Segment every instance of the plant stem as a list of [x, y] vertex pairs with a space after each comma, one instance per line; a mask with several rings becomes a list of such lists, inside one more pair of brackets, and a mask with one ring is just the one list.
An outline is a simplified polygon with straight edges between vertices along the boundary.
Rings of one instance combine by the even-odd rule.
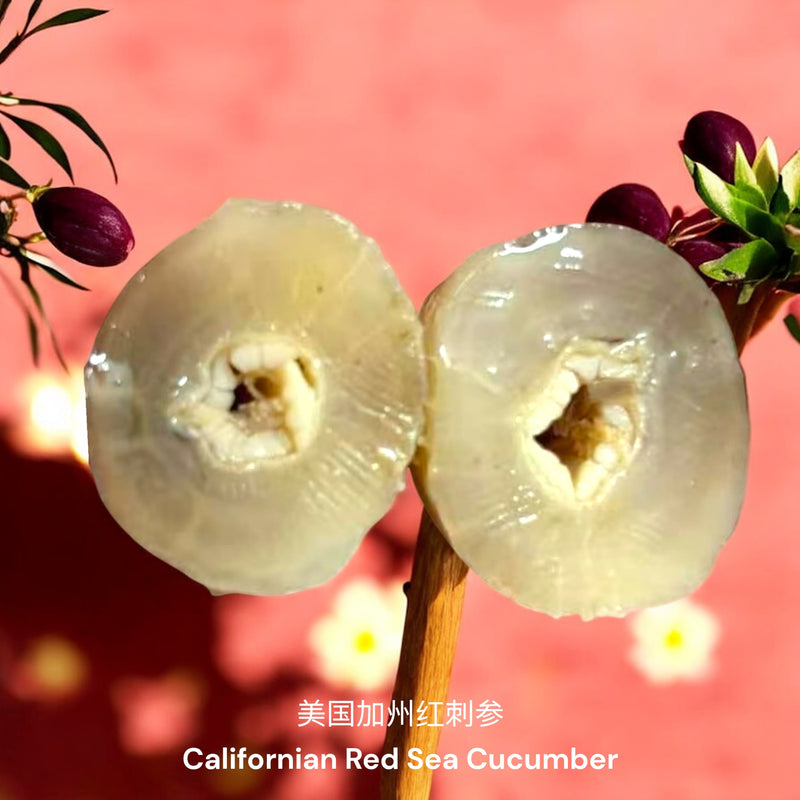
[[748, 302], [741, 305], [737, 304], [739, 286], [722, 284], [714, 291], [724, 311], [734, 337], [738, 353], [741, 355], [746, 344], [755, 335], [774, 317], [783, 303], [790, 297], [792, 293], [776, 288], [775, 284], [763, 283], [756, 288]]
[[778, 312], [780, 308], [790, 297], [794, 296], [793, 292], [777, 289], [773, 289], [764, 298], [754, 322], [751, 332], [751, 338], [757, 334]]
[[[411, 770], [406, 766], [408, 749], [419, 746], [423, 757], [435, 752], [444, 718], [445, 703], [461, 617], [468, 567], [456, 554], [425, 511], [421, 520], [413, 564], [400, 660], [393, 696], [395, 706], [412, 701], [411, 719], [397, 720], [388, 728], [384, 745], [384, 754], [398, 747], [398, 770], [383, 770], [381, 777], [381, 800], [428, 800], [433, 772], [426, 768]], [[425, 703], [430, 709], [439, 708], [438, 720], [433, 719], [432, 710], [427, 713], [428, 726], [415, 726], [414, 712], [418, 703]]]

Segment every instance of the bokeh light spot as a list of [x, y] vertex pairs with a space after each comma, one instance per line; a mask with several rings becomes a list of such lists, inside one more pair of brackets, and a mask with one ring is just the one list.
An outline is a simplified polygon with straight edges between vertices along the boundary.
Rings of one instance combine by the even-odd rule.
[[35, 373], [21, 388], [22, 411], [15, 426], [14, 439], [18, 448], [27, 454], [42, 457], [65, 455], [71, 453], [83, 464], [88, 463], [88, 452], [85, 391], [82, 378], [82, 369], [76, 365], [71, 365], [68, 373]]
[[43, 701], [59, 701], [76, 695], [86, 686], [89, 676], [89, 662], [80, 649], [66, 638], [56, 635], [46, 635], [35, 640], [21, 657], [14, 670], [12, 681], [12, 691], [20, 699]]
[[202, 685], [194, 676], [180, 672], [173, 672], [162, 677], [152, 678], [127, 678], [119, 681], [112, 693], [112, 700], [119, 714], [119, 736], [123, 747], [132, 754], [142, 756], [156, 755], [174, 750], [190, 741], [199, 731], [198, 713], [202, 702]]

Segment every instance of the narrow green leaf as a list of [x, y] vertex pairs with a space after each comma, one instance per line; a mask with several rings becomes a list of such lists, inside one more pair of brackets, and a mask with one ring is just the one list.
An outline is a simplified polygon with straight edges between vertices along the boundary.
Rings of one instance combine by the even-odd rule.
[[791, 335], [800, 343], [800, 323], [796, 317], [793, 314], [789, 314], [784, 318], [784, 322]]
[[703, 165], [694, 163], [694, 180], [696, 190], [707, 206], [719, 216], [754, 236], [764, 238], [776, 246], [782, 246], [784, 242], [783, 226], [769, 213], [753, 204], [737, 190], [737, 187], [728, 184]]
[[768, 136], [764, 141], [756, 154], [752, 167], [758, 183], [768, 201], [772, 197], [777, 187], [779, 170], [777, 152], [773, 142]]
[[10, 158], [11, 148], [10, 140], [0, 124], [0, 158], [7, 160]]
[[6, 286], [10, 294], [26, 316], [32, 356], [34, 364], [38, 366], [39, 356], [39, 339], [36, 321], [26, 303], [17, 290], [13, 282], [0, 270], [0, 279]]
[[696, 190], [705, 204], [719, 216], [728, 221], [732, 222], [730, 208], [733, 197], [732, 192], [732, 187], [703, 165], [691, 161], [688, 157], [684, 156], [685, 161], [691, 164], [691, 170]]
[[0, 180], [26, 190], [30, 188], [30, 184], [6, 162], [0, 159]]
[[26, 38], [45, 29], [79, 22], [107, 13], [107, 10], [101, 10], [84, 8], [63, 12], [38, 25], [26, 34]]
[[10, 5], [13, 0], [0, 0], [0, 23], [2, 22]]
[[21, 280], [26, 287], [39, 313], [41, 320], [49, 332], [52, 346], [57, 357], [62, 367], [66, 370], [69, 370], [59, 345], [53, 329], [46, 314], [40, 295], [34, 286], [30, 277], [29, 262], [18, 250], [14, 255], [21, 267]]
[[83, 291], [88, 291], [88, 288], [80, 284], [76, 281], [65, 271], [48, 258], [34, 251], [22, 247], [18, 250], [27, 260], [33, 263], [60, 282]]
[[66, 153], [57, 139], [44, 128], [36, 123], [29, 120], [17, 117], [5, 111], [0, 111], [1, 114], [13, 122], [61, 166], [74, 184], [74, 179], [70, 164]]
[[778, 255], [776, 251], [769, 243], [762, 239], [756, 239], [731, 251], [718, 259], [700, 265], [700, 270], [713, 279], [723, 281], [734, 279], [740, 279], [757, 280], [767, 275], [778, 264]]
[[15, 50], [20, 46], [23, 41], [23, 37], [19, 34], [16, 34], [0, 52], [0, 64], [6, 61]]
[[30, 105], [47, 108], [64, 117], [77, 127], [104, 153], [108, 160], [116, 182], [118, 179], [116, 168], [110, 153], [108, 149], [99, 136], [89, 124], [83, 116], [69, 106], [55, 103], [44, 102], [30, 99], [12, 97], [21, 105]]
[[770, 201], [770, 213], [778, 219], [783, 220], [788, 219], [789, 214], [792, 209], [788, 194], [784, 188], [783, 181], [783, 177], [779, 175], [777, 188]]
[[737, 299], [737, 305], [744, 305], [749, 301], [753, 294], [758, 283], [744, 283], [741, 287]]
[[29, 309], [25, 308], [28, 326], [28, 331], [32, 357], [34, 365], [38, 366], [39, 362], [39, 356], [40, 352], [38, 330], [35, 320]]
[[27, 31], [34, 17], [42, 3], [42, 0], [34, 0], [28, 12], [26, 22], [24, 26], [23, 31]]
[[745, 155], [741, 144], [737, 141], [735, 145], [734, 185], [740, 197], [767, 211], [768, 207], [766, 198], [756, 179], [754, 172]]
[[800, 206], [800, 149], [783, 165], [780, 176], [783, 189], [788, 198], [789, 210], [793, 211]]

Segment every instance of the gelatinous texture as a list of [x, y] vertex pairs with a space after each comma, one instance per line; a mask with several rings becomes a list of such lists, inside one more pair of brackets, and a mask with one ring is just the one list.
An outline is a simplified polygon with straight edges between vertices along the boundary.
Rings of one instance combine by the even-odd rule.
[[745, 488], [749, 429], [744, 382], [733, 340], [718, 302], [689, 265], [660, 242], [628, 228], [588, 223], [549, 229], [475, 253], [430, 296], [423, 309], [431, 391], [424, 435], [413, 468], [416, 483], [456, 551], [488, 584], [522, 604], [553, 615], [619, 615], [637, 608], [665, 603], [690, 592], [708, 575], [716, 555], [736, 524]]
[[102, 499], [120, 525], [144, 547], [215, 591], [281, 595], [326, 581], [345, 564], [367, 530], [383, 515], [400, 489], [421, 428], [425, 380], [421, 326], [412, 305], [375, 243], [344, 219], [328, 211], [300, 204], [231, 200], [205, 222], [163, 250], [130, 280], [105, 319], [86, 369], [90, 464]]

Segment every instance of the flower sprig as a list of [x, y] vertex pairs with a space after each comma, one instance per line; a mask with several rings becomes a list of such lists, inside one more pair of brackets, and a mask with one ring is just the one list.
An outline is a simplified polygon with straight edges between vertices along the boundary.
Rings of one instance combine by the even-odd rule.
[[[38, 363], [40, 324], [48, 331], [55, 352], [62, 365], [66, 364], [32, 278], [37, 269], [60, 282], [78, 290], [87, 290], [47, 256], [30, 247], [47, 239], [62, 253], [82, 263], [94, 266], [114, 266], [124, 260], [135, 243], [132, 231], [121, 211], [103, 197], [87, 189], [73, 186], [51, 188], [52, 179], [40, 184], [30, 183], [11, 163], [11, 139], [3, 123], [7, 122], [34, 141], [66, 174], [74, 185], [73, 169], [66, 152], [54, 135], [39, 123], [18, 115], [15, 110], [27, 107], [44, 108], [67, 120], [84, 133], [105, 154], [117, 182], [117, 170], [110, 152], [98, 134], [80, 113], [67, 105], [16, 96], [13, 92], [0, 92], [0, 180], [22, 191], [0, 194], [0, 255], [16, 263], [24, 292], [20, 292], [9, 276], [0, 270], [0, 277], [14, 297], [26, 316], [33, 359]], [[43, 30], [79, 22], [104, 14], [104, 10], [81, 8], [64, 11], [33, 26], [34, 19], [44, 0], [33, 0], [23, 26], [0, 51], [0, 65], [27, 39]], [[20, 204], [30, 203], [40, 229], [24, 236], [16, 230]], [[0, 0], [0, 24], [4, 19], [12, 0]], [[15, 108], [13, 115], [8, 108]]]
[[800, 214], [797, 210], [800, 199], [800, 151], [796, 152], [779, 171], [776, 148], [768, 136], [750, 162], [739, 142], [735, 142], [733, 183], [725, 181], [707, 167], [684, 154], [684, 160], [693, 178], [696, 190], [708, 208], [720, 219], [736, 227], [746, 235], [747, 240], [718, 258], [703, 264], [699, 267], [707, 276], [720, 281], [741, 281], [743, 285], [739, 300], [746, 303], [757, 284], [767, 281], [783, 282], [800, 271]]
[[[74, 9], [63, 12], [37, 25], [31, 29], [30, 27], [37, 12], [42, 4], [43, 0], [35, 0], [30, 7], [22, 31], [18, 32], [0, 52], [0, 64], [4, 62], [24, 41], [37, 33], [46, 29], [78, 22], [107, 13], [107, 10], [101, 10], [85, 8]], [[2, 22], [13, 0], [0, 0], [0, 23]]]
[[[715, 291], [734, 288], [738, 305], [749, 303], [759, 285], [780, 301], [800, 288], [800, 149], [780, 169], [775, 144], [768, 136], [757, 150], [750, 130], [738, 119], [719, 111], [702, 111], [690, 119], [679, 145], [696, 190], [705, 207], [687, 216], [679, 206], [670, 214], [654, 191], [640, 184], [620, 184], [600, 195], [590, 209], [586, 221], [611, 222], [635, 228], [664, 242], [696, 267]], [[773, 313], [777, 307], [770, 302], [760, 314]]]

